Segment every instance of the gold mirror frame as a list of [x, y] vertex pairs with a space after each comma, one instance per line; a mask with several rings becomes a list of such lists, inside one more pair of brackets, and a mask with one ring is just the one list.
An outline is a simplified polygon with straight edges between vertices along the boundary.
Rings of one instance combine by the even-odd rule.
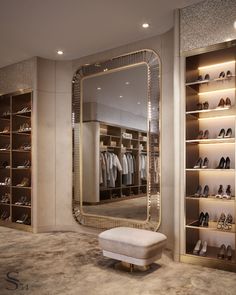
[[[73, 190], [72, 205], [73, 215], [76, 221], [81, 225], [103, 229], [107, 229], [120, 226], [124, 226], [147, 229], [157, 231], [160, 226], [161, 222], [161, 161], [159, 161], [158, 173], [159, 179], [158, 184], [155, 183], [155, 164], [154, 157], [158, 149], [159, 159], [161, 159], [161, 148], [160, 125], [161, 103], [160, 92], [161, 78], [160, 80], [161, 65], [159, 56], [152, 50], [145, 49], [116, 57], [102, 62], [89, 65], [84, 65], [77, 70], [73, 78], [72, 85], [72, 121], [73, 143]], [[147, 149], [148, 161], [147, 165], [148, 169], [147, 186], [147, 218], [145, 221], [104, 216], [84, 213], [83, 209], [82, 182], [82, 118], [81, 114], [82, 106], [82, 82], [84, 78], [110, 72], [108, 71], [120, 70], [137, 65], [139, 64], [146, 64], [148, 69], [147, 73], [148, 89], [147, 98], [148, 112], [147, 116], [148, 120], [148, 128], [147, 132], [148, 136]], [[79, 210], [75, 199], [80, 200]]]

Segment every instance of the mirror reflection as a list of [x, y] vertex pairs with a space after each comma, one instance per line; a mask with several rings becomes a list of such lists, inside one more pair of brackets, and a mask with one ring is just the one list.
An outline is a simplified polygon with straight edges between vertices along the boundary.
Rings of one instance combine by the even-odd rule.
[[[81, 80], [82, 98], [82, 172], [82, 191], [83, 209], [84, 213], [121, 218], [143, 220], [147, 220], [147, 178], [148, 160], [147, 156], [148, 138], [147, 133], [148, 129], [147, 122], [148, 107], [147, 102], [147, 89], [148, 85], [147, 80], [148, 71], [146, 63], [142, 63], [138, 65], [109, 72], [105, 71], [101, 74], [89, 76]], [[158, 157], [154, 157], [155, 167], [158, 167]], [[156, 169], [154, 176], [158, 183], [158, 169]]]

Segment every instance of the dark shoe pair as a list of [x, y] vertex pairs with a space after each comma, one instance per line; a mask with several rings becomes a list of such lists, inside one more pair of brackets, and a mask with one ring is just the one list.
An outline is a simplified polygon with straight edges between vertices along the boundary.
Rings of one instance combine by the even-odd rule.
[[209, 108], [209, 104], [207, 101], [203, 103], [198, 102], [200, 103], [197, 103], [197, 109], [200, 110], [205, 110]]
[[208, 74], [206, 74], [204, 78], [204, 80], [202, 76], [203, 75], [199, 75], [197, 80], [200, 81], [210, 80], [210, 75]]
[[225, 129], [222, 128], [220, 131], [219, 136], [218, 134], [217, 138], [231, 138], [232, 136], [232, 129], [230, 128], [228, 128], [225, 134]]
[[218, 191], [218, 193], [214, 196], [217, 198], [224, 199], [222, 198], [231, 199], [231, 185], [227, 185], [226, 192], [224, 193], [223, 185], [220, 185]]
[[222, 97], [220, 100], [217, 108], [219, 108], [230, 107], [231, 105], [231, 101], [228, 96], [225, 101]]
[[[228, 70], [226, 74], [227, 79], [228, 78], [231, 78], [232, 76], [232, 75], [231, 71]], [[219, 78], [225, 78], [225, 72], [222, 71], [219, 75]]]
[[230, 245], [229, 244], [226, 249], [226, 246], [223, 244], [222, 244], [217, 255], [218, 258], [220, 259], [224, 259], [231, 260], [232, 258], [232, 249]]
[[204, 132], [201, 130], [200, 129], [197, 139], [208, 139], [209, 137], [209, 132], [210, 131], [206, 130]]
[[223, 156], [220, 160], [219, 165], [215, 168], [218, 169], [230, 169], [230, 159], [228, 156], [225, 160]]
[[205, 213], [205, 215], [202, 211], [199, 216], [198, 222], [198, 226], [207, 227], [208, 227], [209, 221], [209, 216], [208, 212]]
[[196, 197], [200, 197], [207, 198], [209, 195], [209, 186], [207, 185], [206, 184], [203, 190], [203, 194], [202, 192], [202, 188], [200, 184], [197, 188], [196, 193], [193, 195]]
[[192, 168], [197, 169], [202, 169], [200, 168], [204, 169], [208, 168], [209, 161], [207, 157], [204, 158], [204, 160], [202, 160], [201, 156], [197, 161], [194, 167]]

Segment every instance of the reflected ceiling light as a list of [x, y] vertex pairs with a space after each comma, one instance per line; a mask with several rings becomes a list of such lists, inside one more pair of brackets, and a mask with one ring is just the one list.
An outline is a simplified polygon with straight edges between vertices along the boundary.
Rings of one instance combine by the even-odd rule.
[[59, 55], [63, 55], [64, 53], [62, 50], [58, 50], [57, 53]]
[[226, 40], [225, 38], [225, 42], [228, 42], [233, 40], [231, 38], [227, 38]]
[[142, 102], [137, 102], [138, 105], [142, 104], [140, 103]]
[[97, 87], [97, 90], [101, 90], [101, 87]]
[[219, 92], [234, 91], [236, 88], [225, 88], [227, 89], [222, 89], [210, 91], [198, 93], [199, 96], [204, 95], [215, 93]]
[[105, 72], [108, 71], [108, 68], [106, 68], [102, 70]]
[[127, 82], [124, 83], [127, 85], [129, 85], [131, 83], [127, 81]]
[[200, 67], [198, 67], [198, 70], [200, 70], [208, 68], [216, 67], [225, 65], [233, 63], [235, 63], [235, 60], [230, 60], [232, 61], [228, 61], [223, 63], [214, 64]]
[[149, 28], [149, 24], [148, 23], [144, 23], [143, 22], [142, 27], [146, 29], [147, 28]]

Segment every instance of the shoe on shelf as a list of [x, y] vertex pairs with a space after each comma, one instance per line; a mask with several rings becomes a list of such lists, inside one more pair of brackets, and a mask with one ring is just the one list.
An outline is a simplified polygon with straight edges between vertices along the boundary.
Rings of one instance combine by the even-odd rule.
[[16, 223], [24, 224], [28, 218], [28, 214], [24, 214], [19, 218], [21, 219], [16, 220]]
[[10, 128], [11, 127], [8, 126], [4, 127], [4, 128], [0, 133], [9, 133], [10, 132]]
[[199, 255], [202, 256], [206, 256], [207, 252], [207, 243], [208, 242], [204, 241], [201, 249]]
[[204, 216], [204, 217], [202, 225], [204, 227], [208, 227], [209, 223], [209, 215], [207, 211]]
[[233, 218], [231, 214], [228, 214], [226, 218], [225, 219], [223, 227], [224, 230], [231, 230], [232, 228], [232, 226]]
[[223, 229], [224, 228], [224, 224], [226, 219], [226, 215], [223, 213], [221, 213], [220, 217], [217, 222], [217, 229]]
[[231, 105], [231, 101], [228, 96], [225, 101], [225, 105], [226, 107], [230, 107]]
[[196, 163], [194, 167], [192, 168], [196, 169], [200, 169], [202, 166], [202, 161], [203, 163], [202, 158], [199, 158]]
[[202, 107], [203, 109], [202, 103], [197, 103], [197, 110], [202, 110]]
[[207, 101], [203, 103], [203, 109], [208, 109], [209, 107], [209, 103]]
[[210, 80], [210, 75], [208, 74], [206, 74], [204, 78], [204, 80]]
[[217, 255], [218, 258], [220, 259], [224, 259], [226, 256], [226, 247], [223, 243], [220, 247], [219, 251]]
[[232, 136], [232, 129], [230, 128], [228, 128], [226, 133], [224, 137], [227, 138], [231, 138]]
[[224, 138], [225, 134], [225, 129], [222, 128], [220, 131], [219, 135], [216, 137], [219, 139]]
[[220, 185], [218, 191], [218, 193], [214, 196], [217, 198], [218, 198], [222, 199], [223, 197], [224, 192], [223, 187], [223, 185]]
[[202, 188], [201, 185], [198, 185], [198, 186], [194, 195], [196, 197], [200, 197], [201, 195]]
[[231, 78], [232, 77], [232, 73], [229, 69], [226, 74], [227, 79], [228, 78]]
[[209, 137], [209, 131], [207, 130], [205, 130], [202, 138], [204, 139], [208, 139]]
[[217, 108], [224, 108], [225, 104], [225, 102], [223, 98], [221, 98], [218, 104]]
[[226, 161], [224, 158], [225, 157], [221, 157], [219, 164], [216, 168], [217, 169], [224, 169], [224, 168]]
[[230, 199], [231, 199], [231, 185], [227, 185], [226, 191], [224, 195], [223, 193], [223, 198]]
[[209, 161], [207, 157], [205, 157], [203, 162], [202, 167], [203, 169], [207, 169], [208, 167]]
[[203, 79], [202, 75], [199, 75], [197, 81], [203, 81]]
[[30, 184], [29, 178], [25, 177], [24, 177], [21, 182], [22, 183], [20, 183], [15, 186], [22, 187], [28, 187]]
[[196, 255], [198, 255], [200, 251], [202, 244], [201, 240], [198, 240], [193, 250], [193, 254]]
[[226, 169], [230, 169], [230, 159], [228, 156], [225, 161], [225, 164], [224, 168]]
[[203, 131], [201, 129], [198, 134], [197, 139], [203, 139]]
[[209, 194], [209, 186], [207, 185], [206, 184], [203, 191], [203, 195], [202, 193], [201, 197], [208, 198]]
[[228, 245], [226, 251], [226, 258], [227, 260], [231, 260], [232, 258], [232, 249], [230, 245]]
[[202, 211], [199, 216], [197, 226], [202, 226], [204, 219], [205, 215]]
[[225, 76], [225, 72], [222, 71], [219, 75], [219, 78], [224, 78]]

